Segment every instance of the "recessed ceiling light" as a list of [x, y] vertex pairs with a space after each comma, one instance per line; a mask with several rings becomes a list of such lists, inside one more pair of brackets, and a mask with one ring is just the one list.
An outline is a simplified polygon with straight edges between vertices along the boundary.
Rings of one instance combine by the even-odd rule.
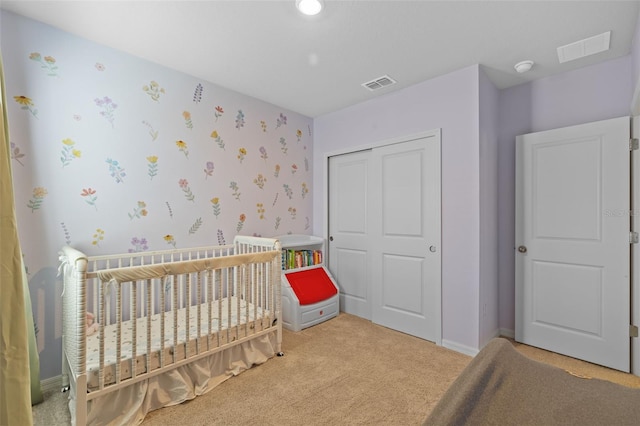
[[320, 0], [296, 0], [296, 6], [298, 10], [302, 13], [306, 15], [312, 16], [318, 14], [322, 10], [323, 6], [323, 2]]
[[515, 70], [519, 73], [522, 73], [526, 72], [530, 70], [534, 64], [534, 62], [530, 60], [526, 60], [518, 63], [514, 66]]

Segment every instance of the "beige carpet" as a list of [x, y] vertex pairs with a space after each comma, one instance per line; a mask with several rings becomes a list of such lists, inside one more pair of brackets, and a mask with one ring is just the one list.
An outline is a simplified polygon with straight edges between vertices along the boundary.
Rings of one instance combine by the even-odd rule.
[[[337, 424], [360, 425], [418, 425], [422, 422], [471, 358], [426, 341], [375, 325], [369, 321], [347, 314], [341, 314], [336, 318], [297, 333], [284, 331], [283, 344], [284, 358], [274, 358], [227, 381], [206, 394], [186, 403], [151, 412], [142, 425], [246, 425], [250, 424], [271, 425], [316, 425]], [[640, 378], [519, 344], [515, 344], [519, 351], [533, 358], [553, 364], [580, 374], [602, 378], [629, 386], [640, 387]], [[56, 391], [45, 394], [45, 402], [34, 407], [34, 425], [50, 426], [68, 424], [69, 420], [65, 397]]]

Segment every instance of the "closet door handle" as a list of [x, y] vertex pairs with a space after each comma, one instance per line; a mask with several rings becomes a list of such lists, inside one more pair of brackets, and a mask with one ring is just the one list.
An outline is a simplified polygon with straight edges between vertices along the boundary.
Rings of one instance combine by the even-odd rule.
[[329, 240], [329, 241], [333, 241], [334, 240], [332, 235], [331, 237], [330, 235]]

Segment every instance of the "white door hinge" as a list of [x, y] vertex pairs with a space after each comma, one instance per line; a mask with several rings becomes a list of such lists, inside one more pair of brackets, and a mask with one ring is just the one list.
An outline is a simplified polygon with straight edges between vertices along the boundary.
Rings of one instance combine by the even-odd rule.
[[639, 235], [638, 232], [630, 231], [629, 234], [629, 243], [632, 244], [638, 244], [640, 241]]
[[629, 141], [629, 150], [631, 151], [638, 150], [640, 147], [640, 140], [636, 138], [631, 138]]
[[638, 326], [632, 325], [630, 325], [629, 328], [629, 333], [630, 337], [639, 337], [639, 333]]

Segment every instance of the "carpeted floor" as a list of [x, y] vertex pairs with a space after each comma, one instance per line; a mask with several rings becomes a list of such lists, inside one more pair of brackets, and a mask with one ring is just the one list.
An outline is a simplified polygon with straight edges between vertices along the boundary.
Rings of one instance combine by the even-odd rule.
[[[423, 421], [450, 385], [472, 358], [425, 341], [373, 324], [369, 321], [347, 314], [341, 314], [336, 318], [297, 333], [284, 330], [283, 343], [284, 357], [274, 358], [231, 379], [192, 401], [152, 412], [146, 418], [142, 425], [245, 425], [250, 424], [273, 425], [316, 425], [337, 424], [360, 425], [418, 425]], [[640, 378], [526, 346], [513, 343], [518, 350], [532, 358], [553, 364], [578, 374], [601, 378], [634, 387], [640, 387]], [[45, 393], [45, 402], [34, 407], [34, 425], [50, 426], [68, 424], [69, 418], [65, 395], [56, 391]]]

